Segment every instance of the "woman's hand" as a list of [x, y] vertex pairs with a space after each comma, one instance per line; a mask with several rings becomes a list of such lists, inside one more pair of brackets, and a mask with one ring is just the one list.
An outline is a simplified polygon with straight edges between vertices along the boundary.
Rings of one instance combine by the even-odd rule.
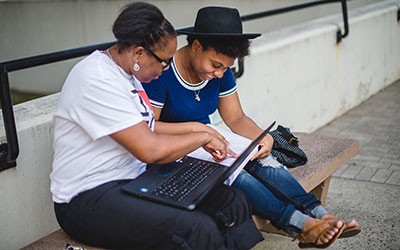
[[215, 136], [211, 134], [209, 134], [211, 138], [210, 142], [204, 145], [203, 146], [204, 150], [205, 150], [211, 154], [216, 162], [219, 162], [223, 160], [227, 157], [227, 153], [235, 157], [237, 157], [237, 156], [234, 152], [230, 150], [227, 144], [222, 140]]
[[230, 145], [228, 141], [217, 131], [211, 127], [207, 125], [197, 122], [195, 122], [193, 128], [193, 132], [198, 132], [202, 131], [207, 132], [213, 135], [222, 141], [227, 145], [229, 146]]
[[258, 152], [251, 158], [251, 162], [252, 161], [259, 158], [263, 158], [267, 157], [270, 153], [273, 145], [274, 140], [270, 134], [267, 134], [260, 142], [259, 144], [260, 148]]

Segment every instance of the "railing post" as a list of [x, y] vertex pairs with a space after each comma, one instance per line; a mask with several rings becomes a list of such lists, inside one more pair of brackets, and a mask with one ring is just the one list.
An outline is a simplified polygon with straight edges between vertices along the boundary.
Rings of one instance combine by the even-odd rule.
[[347, 0], [341, 0], [342, 10], [343, 19], [344, 25], [344, 33], [342, 34], [340, 30], [340, 28], [338, 32], [337, 33], [337, 43], [340, 43], [342, 39], [342, 38], [346, 37], [349, 33], [348, 17], [347, 8]]
[[4, 124], [6, 135], [7, 143], [0, 144], [0, 171], [16, 166], [16, 159], [19, 153], [19, 149], [17, 136], [13, 109], [11, 97], [8, 76], [8, 72], [3, 67], [0, 74], [0, 90], [2, 111]]
[[236, 71], [236, 67], [233, 67], [232, 69], [235, 79], [239, 78], [243, 75], [244, 71], [244, 59], [242, 58], [243, 59], [238, 59], [238, 67]]

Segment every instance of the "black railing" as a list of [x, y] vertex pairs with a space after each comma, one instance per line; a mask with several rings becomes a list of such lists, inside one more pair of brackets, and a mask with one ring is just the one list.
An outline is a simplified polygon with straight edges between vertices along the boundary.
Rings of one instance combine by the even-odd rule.
[[[19, 148], [12, 103], [10, 92], [10, 88], [8, 74], [10, 72], [38, 66], [66, 60], [75, 58], [87, 55], [91, 53], [95, 50], [103, 50], [115, 44], [116, 40], [111, 42], [103, 43], [89, 46], [40, 55], [11, 61], [0, 63], [0, 97], [7, 142], [0, 145], [0, 171], [16, 166], [16, 162], [19, 152]], [[242, 21], [248, 21], [274, 15], [323, 4], [334, 3], [341, 3], [344, 23], [344, 33], [342, 34], [339, 28], [337, 35], [337, 43], [338, 43], [349, 34], [348, 18], [347, 13], [347, 5], [346, 0], [321, 0], [319, 1], [312, 1], [305, 3], [277, 9], [241, 16]], [[240, 77], [244, 71], [244, 64], [241, 59], [238, 64], [238, 70], [234, 69], [235, 77]], [[183, 27], [184, 28], [177, 29], [178, 34], [181, 31], [193, 26]]]

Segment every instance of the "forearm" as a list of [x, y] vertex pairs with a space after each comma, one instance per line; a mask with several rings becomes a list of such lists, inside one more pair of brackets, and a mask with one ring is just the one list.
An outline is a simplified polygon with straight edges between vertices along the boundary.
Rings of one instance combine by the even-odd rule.
[[237, 134], [241, 135], [252, 140], [253, 140], [259, 136], [263, 131], [254, 121], [245, 115], [241, 116], [236, 119], [229, 122], [226, 122], [226, 124], [231, 130]]
[[[232, 131], [233, 131], [238, 134], [248, 138], [252, 140], [256, 139], [263, 131], [254, 121], [247, 117], [236, 121], [235, 123], [232, 123], [230, 127]], [[258, 158], [264, 158], [268, 156], [270, 154], [274, 141], [271, 135], [267, 134], [259, 143], [259, 150], [250, 160], [254, 160]]]
[[177, 135], [164, 135], [153, 133], [147, 126], [146, 122], [142, 122], [138, 124], [110, 135], [111, 137], [125, 148], [137, 158], [142, 161], [148, 163], [162, 163], [174, 161], [199, 147], [208, 143], [213, 139], [212, 135], [206, 132], [200, 132]]
[[188, 122], [174, 123], [170, 123], [158, 121], [156, 121], [154, 131], [158, 134], [167, 134], [171, 135], [175, 134], [183, 134], [193, 132], [197, 131], [194, 128], [197, 126], [197, 122]]
[[152, 147], [153, 153], [150, 163], [155, 163], [160, 164], [170, 162], [180, 158], [202, 146], [210, 141], [210, 134], [206, 132], [198, 132], [194, 133], [177, 135], [157, 135], [157, 143], [151, 143], [150, 147]]

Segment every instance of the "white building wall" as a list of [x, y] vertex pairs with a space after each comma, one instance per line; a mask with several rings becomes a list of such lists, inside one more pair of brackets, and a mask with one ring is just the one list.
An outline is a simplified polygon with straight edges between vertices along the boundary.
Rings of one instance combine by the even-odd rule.
[[238, 88], [243, 107], [247, 114], [265, 127], [274, 119], [298, 131], [311, 132], [322, 126], [361, 103], [384, 87], [392, 83], [400, 77], [400, 25], [397, 21], [398, 1], [385, 1], [351, 11], [349, 20], [350, 34], [343, 39], [341, 43], [336, 44], [336, 33], [338, 26], [343, 27], [341, 15], [336, 15], [295, 26], [264, 34], [261, 38], [254, 40], [252, 55], [245, 60], [245, 73], [238, 81]]
[[[342, 25], [342, 15], [332, 16], [272, 32], [266, 33], [260, 38], [254, 41], [251, 56], [245, 60], [245, 73], [238, 81], [238, 90], [243, 107], [247, 114], [264, 127], [274, 120], [281, 124], [291, 127], [294, 131], [304, 131], [311, 132], [364, 101], [377, 92], [400, 78], [400, 25], [397, 20], [397, 13], [400, 6], [400, 0], [388, 0], [354, 10], [349, 14], [350, 34], [336, 46], [336, 36], [337, 24]], [[17, 161], [17, 167], [0, 172], [0, 249], [18, 249], [59, 228], [56, 222], [51, 199], [49, 174], [51, 170], [52, 154], [52, 116], [55, 111], [58, 95], [56, 94], [14, 106], [20, 149], [20, 154]], [[4, 128], [0, 124], [0, 141], [5, 141]]]
[[[0, 0], [0, 24], [1, 36], [0, 43], [0, 62], [47, 53], [114, 40], [111, 30], [113, 22], [117, 16], [121, 7], [131, 1], [127, 0], [20, 0]], [[193, 25], [197, 10], [206, 5], [228, 6], [238, 8], [242, 15], [293, 5], [306, 2], [302, 0], [200, 0], [144, 0], [158, 6], [175, 27], [181, 27]], [[67, 61], [19, 71], [9, 75], [11, 87], [15, 90], [37, 93], [54, 93], [60, 91], [63, 81], [70, 69], [75, 63], [77, 59]], [[272, 30], [277, 29], [341, 11], [341, 3], [331, 3], [253, 21], [245, 22], [244, 27], [246, 31], [266, 32]], [[353, 0], [348, 2], [349, 9], [383, 0]], [[184, 37], [180, 37], [179, 41], [184, 41]]]

